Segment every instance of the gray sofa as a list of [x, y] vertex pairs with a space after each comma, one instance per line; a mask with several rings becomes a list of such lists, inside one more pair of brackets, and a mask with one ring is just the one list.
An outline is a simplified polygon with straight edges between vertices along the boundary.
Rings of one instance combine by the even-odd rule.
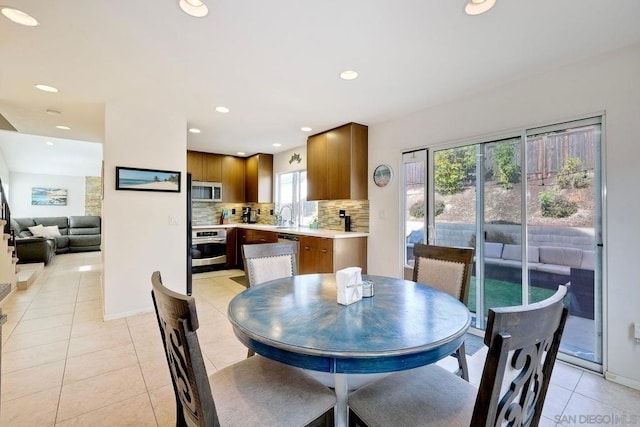
[[[580, 249], [549, 246], [529, 246], [528, 255], [528, 267], [531, 272], [547, 273], [551, 275], [570, 277], [571, 268], [578, 268], [590, 270], [594, 270], [595, 258], [595, 252], [591, 251], [585, 251]], [[485, 266], [510, 267], [521, 268], [521, 262], [522, 258], [520, 245], [485, 242]]]
[[35, 217], [11, 218], [11, 226], [15, 234], [17, 240], [16, 245], [20, 247], [20, 239], [27, 238], [33, 239], [33, 235], [28, 228], [41, 224], [46, 227], [56, 226], [61, 236], [49, 237], [45, 239], [55, 241], [54, 250], [56, 254], [72, 252], [100, 251], [101, 242], [101, 216], [72, 216], [68, 217]]
[[55, 255], [55, 240], [42, 237], [24, 237], [22, 238], [16, 238], [16, 254], [19, 263], [23, 264], [28, 263], [38, 263], [43, 262], [46, 266]]
[[[529, 246], [528, 257], [529, 282], [533, 286], [556, 290], [559, 284], [570, 284], [569, 291], [571, 296], [570, 307], [570, 314], [593, 319], [594, 315], [594, 286], [595, 252], [573, 248], [549, 246]], [[485, 277], [500, 280], [521, 283], [522, 279], [522, 257], [520, 245], [485, 242]]]

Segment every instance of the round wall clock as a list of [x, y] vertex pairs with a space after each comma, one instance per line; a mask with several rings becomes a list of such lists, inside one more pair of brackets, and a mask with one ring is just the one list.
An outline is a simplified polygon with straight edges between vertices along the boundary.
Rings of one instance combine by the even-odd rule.
[[387, 165], [383, 164], [376, 167], [373, 174], [373, 179], [375, 184], [379, 187], [385, 187], [391, 182], [393, 175], [391, 167]]

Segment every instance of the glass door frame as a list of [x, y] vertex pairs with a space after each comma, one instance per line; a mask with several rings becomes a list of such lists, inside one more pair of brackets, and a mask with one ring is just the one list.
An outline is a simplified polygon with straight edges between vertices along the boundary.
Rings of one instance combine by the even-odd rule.
[[[522, 175], [526, 177], [526, 163], [527, 137], [547, 131], [566, 129], [583, 125], [600, 123], [600, 142], [596, 146], [597, 161], [595, 167], [594, 189], [596, 220], [594, 225], [596, 240], [595, 244], [596, 258], [594, 291], [595, 319], [595, 327], [599, 337], [595, 348], [601, 363], [594, 362], [564, 353], [559, 352], [558, 359], [601, 373], [607, 365], [607, 336], [603, 321], [607, 316], [606, 293], [606, 232], [606, 166], [605, 113], [601, 112], [551, 124], [532, 127], [524, 127], [517, 130], [427, 147], [426, 182], [426, 205], [425, 225], [429, 243], [435, 243], [435, 165], [434, 156], [437, 151], [472, 145], [476, 145], [476, 188], [480, 190], [476, 196], [476, 236], [484, 236], [484, 177], [484, 152], [483, 148], [485, 144], [505, 139], [520, 138], [520, 148]], [[522, 260], [528, 260], [529, 237], [527, 215], [526, 178], [523, 183], [521, 202], [521, 234]], [[529, 300], [529, 276], [527, 262], [522, 263], [522, 301], [525, 305]], [[484, 289], [476, 288], [476, 313], [484, 313]], [[476, 280], [484, 282], [484, 263], [476, 262]], [[477, 333], [481, 333], [486, 327], [483, 316], [476, 316]], [[484, 244], [480, 245], [476, 244], [475, 253], [476, 259], [484, 260]]]
[[607, 365], [607, 354], [605, 350], [607, 346], [607, 335], [604, 326], [607, 310], [606, 297], [607, 293], [606, 272], [606, 209], [605, 130], [605, 121], [606, 117], [604, 112], [584, 116], [558, 123], [535, 127], [527, 128], [524, 132], [527, 137], [555, 131], [592, 125], [600, 124], [600, 138], [599, 143], [594, 146], [596, 161], [594, 165], [594, 188], [599, 188], [598, 193], [594, 189], [595, 219], [594, 229], [595, 241], [594, 250], [596, 251], [594, 271], [594, 321], [595, 333], [600, 338], [596, 340], [596, 346], [594, 350], [600, 363], [590, 361], [559, 351], [557, 355], [559, 359], [588, 369], [593, 371], [602, 373]]
[[[524, 156], [522, 139], [525, 131], [509, 131], [507, 132], [494, 134], [490, 136], [452, 142], [430, 147], [427, 151], [428, 157], [427, 170], [428, 220], [427, 229], [431, 230], [429, 244], [437, 244], [436, 235], [435, 212], [435, 152], [469, 146], [476, 146], [476, 175], [475, 179], [476, 195], [476, 214], [475, 231], [476, 235], [475, 260], [475, 271], [476, 283], [480, 282], [484, 283], [485, 273], [484, 262], [477, 262], [485, 259], [484, 244], [478, 245], [480, 241], [484, 242], [484, 238], [477, 238], [484, 235], [485, 230], [484, 215], [484, 187], [485, 183], [484, 168], [484, 148], [486, 144], [497, 141], [521, 138], [521, 156]], [[473, 331], [481, 336], [486, 326], [484, 316], [478, 316], [477, 313], [484, 313], [485, 307], [485, 300], [484, 287], [476, 286], [476, 323]], [[522, 295], [527, 294], [527, 288], [522, 285]], [[524, 231], [520, 234], [525, 237]], [[525, 223], [522, 228], [527, 228]], [[521, 203], [526, 203], [526, 200]]]

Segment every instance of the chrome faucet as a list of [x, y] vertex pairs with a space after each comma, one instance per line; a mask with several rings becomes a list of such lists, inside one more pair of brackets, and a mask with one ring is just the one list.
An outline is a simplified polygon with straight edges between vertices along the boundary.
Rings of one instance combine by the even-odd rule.
[[293, 218], [293, 209], [291, 205], [289, 204], [284, 204], [280, 209], [279, 213], [276, 216], [276, 220], [278, 225], [280, 226], [284, 226], [285, 224], [283, 216], [283, 210], [287, 207], [290, 213], [288, 226], [293, 226], [294, 223]]

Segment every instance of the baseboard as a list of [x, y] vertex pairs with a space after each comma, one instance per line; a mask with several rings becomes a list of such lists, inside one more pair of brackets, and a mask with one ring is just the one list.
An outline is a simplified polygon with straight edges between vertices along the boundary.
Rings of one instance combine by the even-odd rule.
[[606, 371], [604, 375], [606, 379], [612, 382], [632, 388], [640, 391], [640, 381], [632, 379], [622, 376]]

